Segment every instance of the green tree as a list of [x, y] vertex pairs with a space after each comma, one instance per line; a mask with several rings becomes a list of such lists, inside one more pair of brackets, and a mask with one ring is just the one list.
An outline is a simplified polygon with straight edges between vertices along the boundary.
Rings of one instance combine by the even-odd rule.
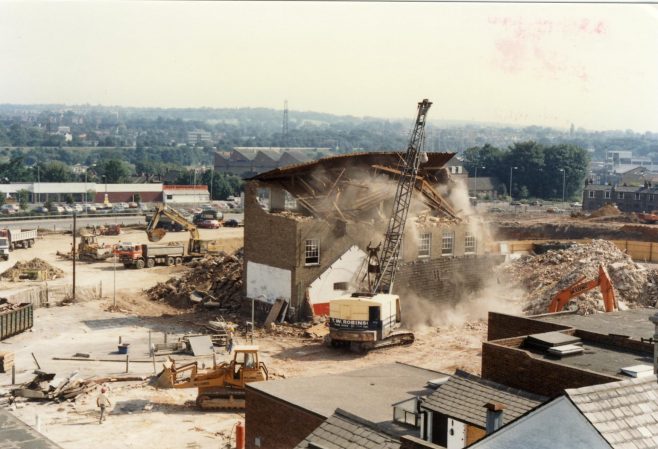
[[102, 180], [104, 175], [107, 183], [117, 183], [126, 182], [132, 171], [126, 162], [116, 159], [108, 159], [100, 162], [97, 166], [97, 172]]
[[64, 201], [68, 204], [70, 205], [74, 204], [74, 199], [72, 195], [70, 194], [66, 194], [64, 197]]
[[22, 189], [16, 193], [19, 206], [21, 210], [25, 210], [28, 208], [28, 204], [30, 192], [28, 190]]
[[74, 176], [72, 171], [67, 164], [59, 161], [53, 161], [45, 163], [39, 163], [39, 178], [41, 182], [69, 182], [73, 180]]

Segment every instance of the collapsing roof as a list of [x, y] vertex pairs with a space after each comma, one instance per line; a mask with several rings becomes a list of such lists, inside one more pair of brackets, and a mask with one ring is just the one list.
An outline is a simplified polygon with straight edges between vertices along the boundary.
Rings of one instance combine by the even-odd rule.
[[[329, 220], [336, 219], [343, 221], [358, 221], [363, 211], [378, 207], [382, 201], [392, 198], [394, 194], [394, 186], [389, 180], [397, 180], [400, 174], [400, 167], [403, 162], [403, 153], [391, 152], [369, 152], [329, 157], [310, 162], [282, 167], [255, 176], [250, 179], [280, 186], [292, 195], [303, 208], [316, 217]], [[459, 219], [452, 207], [432, 186], [438, 183], [447, 183], [449, 178], [443, 167], [454, 155], [454, 153], [427, 153], [428, 160], [420, 165], [414, 189], [419, 193], [416, 197], [431, 211], [453, 219]]]

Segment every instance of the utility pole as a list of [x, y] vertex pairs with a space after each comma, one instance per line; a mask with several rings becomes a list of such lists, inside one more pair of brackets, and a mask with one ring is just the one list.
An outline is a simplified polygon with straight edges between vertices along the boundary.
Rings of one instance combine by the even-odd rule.
[[287, 148], [288, 148], [289, 143], [288, 142], [288, 134], [289, 130], [288, 123], [288, 102], [286, 99], [284, 102], [283, 120], [282, 127], [282, 147]]
[[77, 214], [74, 209], [73, 216], [73, 227], [72, 231], [73, 243], [72, 249], [73, 269], [73, 276], [72, 297], [72, 301], [75, 302], [76, 298], [76, 244], [77, 222], [76, 223]]

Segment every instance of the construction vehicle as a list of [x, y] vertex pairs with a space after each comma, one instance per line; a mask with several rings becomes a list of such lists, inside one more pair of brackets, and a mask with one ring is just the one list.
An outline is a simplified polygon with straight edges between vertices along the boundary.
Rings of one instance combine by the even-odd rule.
[[175, 361], [170, 358], [164, 365], [164, 369], [158, 380], [158, 385], [163, 387], [178, 388], [198, 388], [196, 403], [201, 409], [245, 409], [245, 383], [268, 380], [269, 376], [268, 371], [264, 363], [259, 361], [258, 346], [235, 346], [234, 351], [234, 357], [230, 363], [223, 362], [208, 369], [199, 369], [197, 361], [177, 366]]
[[9, 256], [9, 252], [19, 247], [24, 248], [31, 248], [37, 238], [37, 230], [0, 229], [0, 255], [4, 260], [8, 260]]
[[641, 222], [647, 224], [656, 224], [658, 221], [658, 212], [657, 214], [655, 210], [650, 213], [638, 213], [637, 216], [640, 221]]
[[77, 250], [78, 258], [81, 260], [98, 261], [102, 261], [112, 257], [114, 246], [109, 244], [102, 244], [98, 242], [96, 234], [89, 232], [91, 231], [87, 228], [80, 230], [80, 242], [78, 245]]
[[380, 255], [381, 244], [374, 247], [368, 245], [368, 260], [367, 265], [368, 291], [329, 300], [329, 333], [325, 339], [326, 343], [335, 346], [348, 345], [353, 352], [364, 352], [372, 349], [401, 344], [412, 344], [415, 338], [412, 332], [399, 330], [401, 323], [401, 309], [399, 296], [391, 293], [399, 259], [400, 247], [418, 171], [421, 160], [426, 160], [427, 156], [422, 150], [427, 112], [432, 104], [428, 99], [418, 103], [417, 116], [406, 152], [399, 165], [399, 176], [392, 210]]
[[607, 271], [603, 265], [600, 265], [598, 277], [592, 280], [584, 281], [584, 276], [579, 279], [573, 284], [557, 293], [553, 298], [547, 310], [551, 313], [560, 312], [568, 302], [573, 298], [594, 288], [599, 287], [603, 296], [604, 308], [606, 312], [611, 312], [617, 310], [617, 302], [612, 282]]
[[122, 242], [117, 246], [116, 253], [118, 258], [125, 268], [133, 267], [139, 269], [146, 268], [151, 268], [157, 265], [165, 265], [169, 266], [182, 264], [185, 256], [185, 247], [181, 244], [160, 245], [140, 244], [135, 244], [127, 242]]
[[157, 209], [146, 229], [149, 242], [158, 242], [167, 234], [167, 230], [157, 227], [162, 216], [166, 217], [173, 223], [180, 225], [190, 233], [190, 237], [187, 248], [187, 251], [184, 258], [189, 259], [202, 257], [207, 254], [219, 253], [221, 250], [218, 242], [213, 240], [201, 240], [197, 226], [192, 223], [188, 220], [180, 213], [173, 209], [163, 204], [161, 204]]

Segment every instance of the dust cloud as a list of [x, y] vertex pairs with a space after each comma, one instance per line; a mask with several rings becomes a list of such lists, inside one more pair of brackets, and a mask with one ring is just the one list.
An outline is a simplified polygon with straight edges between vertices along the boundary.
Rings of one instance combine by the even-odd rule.
[[412, 294], [401, 295], [402, 319], [402, 324], [406, 327], [413, 330], [420, 330], [427, 327], [448, 326], [457, 326], [473, 321], [486, 320], [488, 312], [493, 311], [517, 315], [522, 315], [522, 303], [525, 292], [520, 288], [511, 289], [508, 285], [499, 283], [496, 277], [491, 277], [480, 290], [464, 295], [455, 302], [451, 303], [442, 303]]

